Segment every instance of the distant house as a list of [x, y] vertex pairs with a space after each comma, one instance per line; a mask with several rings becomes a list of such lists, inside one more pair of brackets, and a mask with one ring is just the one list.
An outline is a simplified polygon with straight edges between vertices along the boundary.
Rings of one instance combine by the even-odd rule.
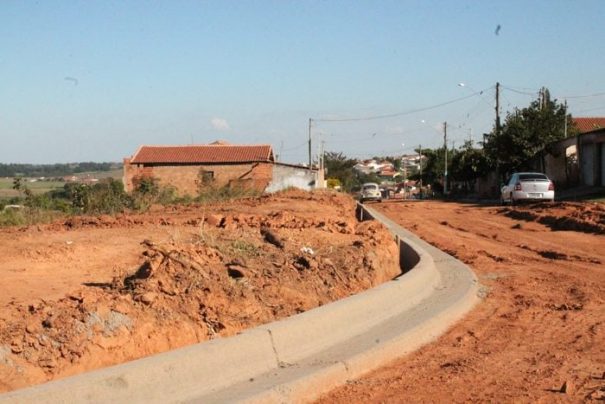
[[556, 142], [549, 145], [550, 153], [545, 156], [544, 166], [537, 164], [536, 168], [544, 172], [560, 186], [569, 187], [578, 185], [593, 186], [605, 186], [605, 117], [577, 117], [573, 119], [578, 134]]
[[148, 145], [141, 146], [132, 157], [124, 158], [124, 185], [127, 192], [134, 191], [137, 179], [151, 177], [157, 179], [161, 185], [174, 187], [179, 195], [196, 195], [203, 186], [236, 186], [263, 191], [271, 185], [270, 191], [276, 191], [291, 186], [308, 189], [323, 183], [323, 174], [320, 179], [318, 170], [300, 166], [276, 163], [272, 147], [266, 144], [254, 145], [238, 145], [220, 141], [209, 144], [197, 145], [152, 146]]
[[577, 137], [576, 141], [578, 154], [578, 160], [580, 179], [580, 184], [591, 186], [601, 186], [605, 187], [605, 117], [585, 117], [581, 118], [574, 118], [574, 122], [580, 133]]

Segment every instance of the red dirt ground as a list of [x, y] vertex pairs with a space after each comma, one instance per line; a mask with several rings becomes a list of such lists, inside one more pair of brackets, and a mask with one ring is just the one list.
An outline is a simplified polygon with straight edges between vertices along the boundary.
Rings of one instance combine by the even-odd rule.
[[1, 282], [0, 289], [0, 391], [6, 391], [133, 359], [220, 336], [232, 335], [243, 329], [301, 312], [355, 293], [392, 278], [399, 273], [396, 244], [386, 230], [375, 222], [355, 222], [353, 199], [339, 194], [291, 191], [277, 195], [211, 206], [160, 207], [146, 214], [129, 214], [116, 217], [77, 217], [50, 225], [0, 230]]
[[325, 403], [376, 402], [577, 402], [605, 399], [605, 215], [605, 206], [593, 203], [563, 203], [503, 208], [427, 201], [423, 202], [393, 202], [373, 205], [384, 213], [432, 244], [466, 262], [479, 277], [485, 298], [471, 313], [436, 341], [330, 393], [318, 401]]

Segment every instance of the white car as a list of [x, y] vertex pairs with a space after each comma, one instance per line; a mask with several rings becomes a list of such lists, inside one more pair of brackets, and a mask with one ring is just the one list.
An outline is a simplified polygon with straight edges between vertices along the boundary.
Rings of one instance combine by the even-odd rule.
[[382, 195], [378, 184], [374, 183], [363, 183], [361, 191], [360, 202], [362, 203], [366, 201], [375, 201], [382, 202]]
[[501, 200], [502, 204], [510, 203], [514, 204], [520, 201], [548, 201], [553, 202], [555, 195], [554, 184], [544, 173], [530, 172], [522, 172], [518, 173], [514, 173], [501, 188]]

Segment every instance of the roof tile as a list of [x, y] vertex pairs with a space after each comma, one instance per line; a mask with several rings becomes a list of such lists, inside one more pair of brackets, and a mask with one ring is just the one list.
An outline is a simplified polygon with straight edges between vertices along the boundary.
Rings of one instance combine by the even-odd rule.
[[580, 133], [585, 133], [605, 128], [605, 117], [574, 117], [573, 120]]
[[270, 145], [249, 145], [212, 144], [208, 145], [162, 146], [151, 146], [147, 145], [141, 146], [131, 159], [131, 163], [137, 164], [156, 163], [191, 163], [195, 164], [212, 163], [238, 163], [268, 161], [274, 161], [272, 149]]

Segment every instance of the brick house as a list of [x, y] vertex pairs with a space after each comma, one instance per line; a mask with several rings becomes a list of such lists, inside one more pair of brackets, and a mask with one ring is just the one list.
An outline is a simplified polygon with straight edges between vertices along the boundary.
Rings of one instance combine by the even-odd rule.
[[219, 141], [211, 144], [199, 145], [169, 146], [141, 146], [132, 157], [124, 159], [124, 175], [123, 180], [126, 191], [131, 192], [134, 188], [137, 177], [152, 177], [158, 180], [161, 185], [174, 186], [179, 195], [197, 195], [200, 186], [206, 183], [218, 186], [236, 185], [253, 188], [263, 191], [272, 180], [274, 157], [271, 145], [235, 145]]

